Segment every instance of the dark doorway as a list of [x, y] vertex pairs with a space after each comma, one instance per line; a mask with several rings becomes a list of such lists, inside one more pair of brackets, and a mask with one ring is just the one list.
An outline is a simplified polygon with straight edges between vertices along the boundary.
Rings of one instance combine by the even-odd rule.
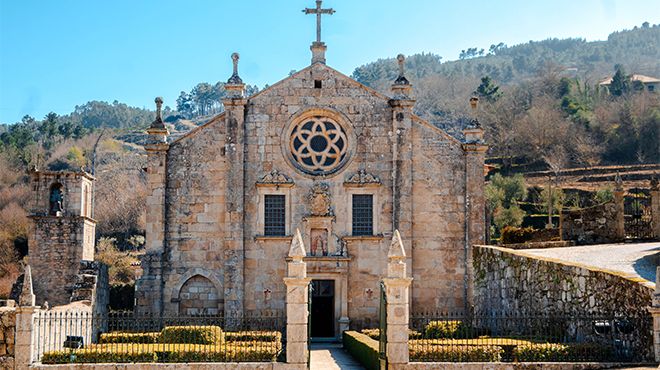
[[318, 338], [335, 338], [334, 295], [334, 280], [312, 280], [311, 327], [311, 337]]

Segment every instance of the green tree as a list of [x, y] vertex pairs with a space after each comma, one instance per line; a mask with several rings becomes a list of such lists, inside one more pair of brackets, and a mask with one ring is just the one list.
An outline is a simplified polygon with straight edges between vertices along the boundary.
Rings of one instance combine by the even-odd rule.
[[500, 91], [500, 87], [493, 82], [489, 76], [485, 76], [481, 78], [481, 84], [477, 88], [474, 93], [483, 98], [489, 102], [494, 103], [502, 96], [502, 92]]
[[618, 63], [615, 67], [616, 71], [611, 81], [609, 88], [610, 93], [614, 96], [621, 96], [627, 94], [631, 89], [631, 80], [629, 75], [626, 75], [623, 66]]

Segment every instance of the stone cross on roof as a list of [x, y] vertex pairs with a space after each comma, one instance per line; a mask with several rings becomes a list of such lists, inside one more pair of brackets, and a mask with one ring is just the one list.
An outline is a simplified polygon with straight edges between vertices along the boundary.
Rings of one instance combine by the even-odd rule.
[[153, 128], [161, 129], [165, 127], [162, 119], [162, 115], [161, 111], [163, 102], [163, 99], [160, 97], [156, 97], [154, 101], [156, 104], [156, 117], [154, 121], [152, 123], [150, 127]]
[[321, 43], [321, 14], [327, 14], [332, 15], [336, 11], [331, 8], [326, 9], [322, 9], [322, 0], [316, 0], [316, 8], [306, 8], [302, 10], [306, 14], [316, 14], [316, 21], [317, 25], [316, 30], [316, 43]]
[[233, 72], [227, 83], [230, 84], [242, 84], [243, 82], [241, 78], [239, 77], [238, 72], [238, 64], [240, 57], [240, 56], [237, 52], [233, 52], [231, 56], [232, 61], [233, 65]]

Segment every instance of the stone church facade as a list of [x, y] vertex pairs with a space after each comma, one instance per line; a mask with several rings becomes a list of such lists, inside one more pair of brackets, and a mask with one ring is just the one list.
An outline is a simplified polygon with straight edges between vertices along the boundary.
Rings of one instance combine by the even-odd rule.
[[335, 337], [351, 325], [378, 319], [379, 283], [386, 272], [387, 253], [394, 229], [400, 231], [412, 277], [411, 298], [412, 310], [432, 309], [459, 310], [470, 305], [469, 246], [484, 242], [484, 154], [483, 131], [477, 125], [464, 130], [466, 141], [460, 141], [414, 114], [411, 85], [403, 74], [403, 56], [399, 56], [400, 74], [392, 86], [392, 96], [385, 96], [325, 65], [325, 43], [314, 42], [312, 65], [252, 96], [244, 97], [244, 85], [238, 74], [238, 54], [233, 54], [234, 72], [226, 86], [225, 111], [184, 136], [171, 141], [160, 116], [161, 100], [157, 99], [158, 115], [148, 132], [148, 181], [146, 253], [142, 260], [143, 274], [136, 286], [136, 311], [167, 315], [230, 315], [267, 310], [285, 312], [286, 258], [293, 234], [299, 229], [306, 247], [308, 274], [315, 289], [312, 300], [312, 323], [326, 323], [317, 336]]

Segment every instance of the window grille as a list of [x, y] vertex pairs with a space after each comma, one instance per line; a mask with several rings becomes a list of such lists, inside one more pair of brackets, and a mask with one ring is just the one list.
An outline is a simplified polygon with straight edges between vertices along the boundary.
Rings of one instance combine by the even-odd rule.
[[264, 200], [264, 227], [265, 225], [264, 235], [269, 236], [284, 236], [286, 232], [285, 227], [285, 195], [265, 195]]
[[354, 194], [352, 198], [352, 232], [354, 236], [373, 235], [373, 195]]

